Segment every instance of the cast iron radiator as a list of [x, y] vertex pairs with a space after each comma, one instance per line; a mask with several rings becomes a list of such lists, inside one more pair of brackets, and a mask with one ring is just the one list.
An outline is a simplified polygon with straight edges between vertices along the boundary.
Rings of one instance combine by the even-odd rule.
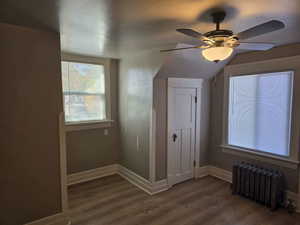
[[281, 172], [274, 170], [263, 168], [243, 162], [234, 164], [233, 168], [232, 177], [232, 193], [240, 195], [265, 205], [273, 210], [279, 207], [283, 202], [284, 193], [283, 180], [283, 176]]

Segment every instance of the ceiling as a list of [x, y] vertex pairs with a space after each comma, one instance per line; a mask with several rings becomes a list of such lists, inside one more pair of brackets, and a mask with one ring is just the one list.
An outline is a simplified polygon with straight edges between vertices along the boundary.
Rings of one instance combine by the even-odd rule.
[[176, 32], [175, 29], [183, 27], [195, 29], [203, 33], [214, 29], [214, 25], [210, 22], [209, 13], [213, 8], [224, 8], [228, 15], [221, 27], [238, 32], [272, 19], [282, 20], [286, 25], [285, 29], [251, 39], [251, 41], [270, 42], [281, 45], [300, 41], [300, 0], [294, 0], [22, 0], [0, 0], [0, 22], [53, 30], [61, 32], [62, 51], [98, 56], [113, 57], [121, 57], [134, 52], [152, 49], [162, 49], [173, 44], [180, 43], [196, 44], [197, 42]]

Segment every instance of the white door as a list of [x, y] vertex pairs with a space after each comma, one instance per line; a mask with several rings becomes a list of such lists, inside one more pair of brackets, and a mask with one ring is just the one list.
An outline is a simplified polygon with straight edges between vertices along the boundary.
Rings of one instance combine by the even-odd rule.
[[196, 111], [196, 98], [197, 88], [168, 87], [168, 184], [171, 185], [190, 179], [194, 177], [195, 144]]

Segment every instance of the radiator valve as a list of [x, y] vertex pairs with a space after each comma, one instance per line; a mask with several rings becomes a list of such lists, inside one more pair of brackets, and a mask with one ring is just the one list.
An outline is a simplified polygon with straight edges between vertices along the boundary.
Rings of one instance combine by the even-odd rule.
[[296, 206], [293, 200], [289, 199], [288, 198], [286, 207], [287, 209], [290, 214], [294, 213], [296, 209]]

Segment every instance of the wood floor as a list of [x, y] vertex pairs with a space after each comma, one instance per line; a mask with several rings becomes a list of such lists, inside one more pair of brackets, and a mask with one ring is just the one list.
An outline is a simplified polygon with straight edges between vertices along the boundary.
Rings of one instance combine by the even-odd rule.
[[69, 187], [69, 202], [71, 210], [71, 215], [72, 225], [272, 225], [300, 225], [300, 214], [289, 214], [283, 209], [275, 212], [271, 212], [266, 208], [253, 202], [238, 196], [232, 196], [229, 184], [213, 177], [206, 177], [201, 179], [188, 181], [184, 183], [176, 185], [172, 189], [153, 196], [150, 196], [134, 186], [119, 176], [116, 175]]

